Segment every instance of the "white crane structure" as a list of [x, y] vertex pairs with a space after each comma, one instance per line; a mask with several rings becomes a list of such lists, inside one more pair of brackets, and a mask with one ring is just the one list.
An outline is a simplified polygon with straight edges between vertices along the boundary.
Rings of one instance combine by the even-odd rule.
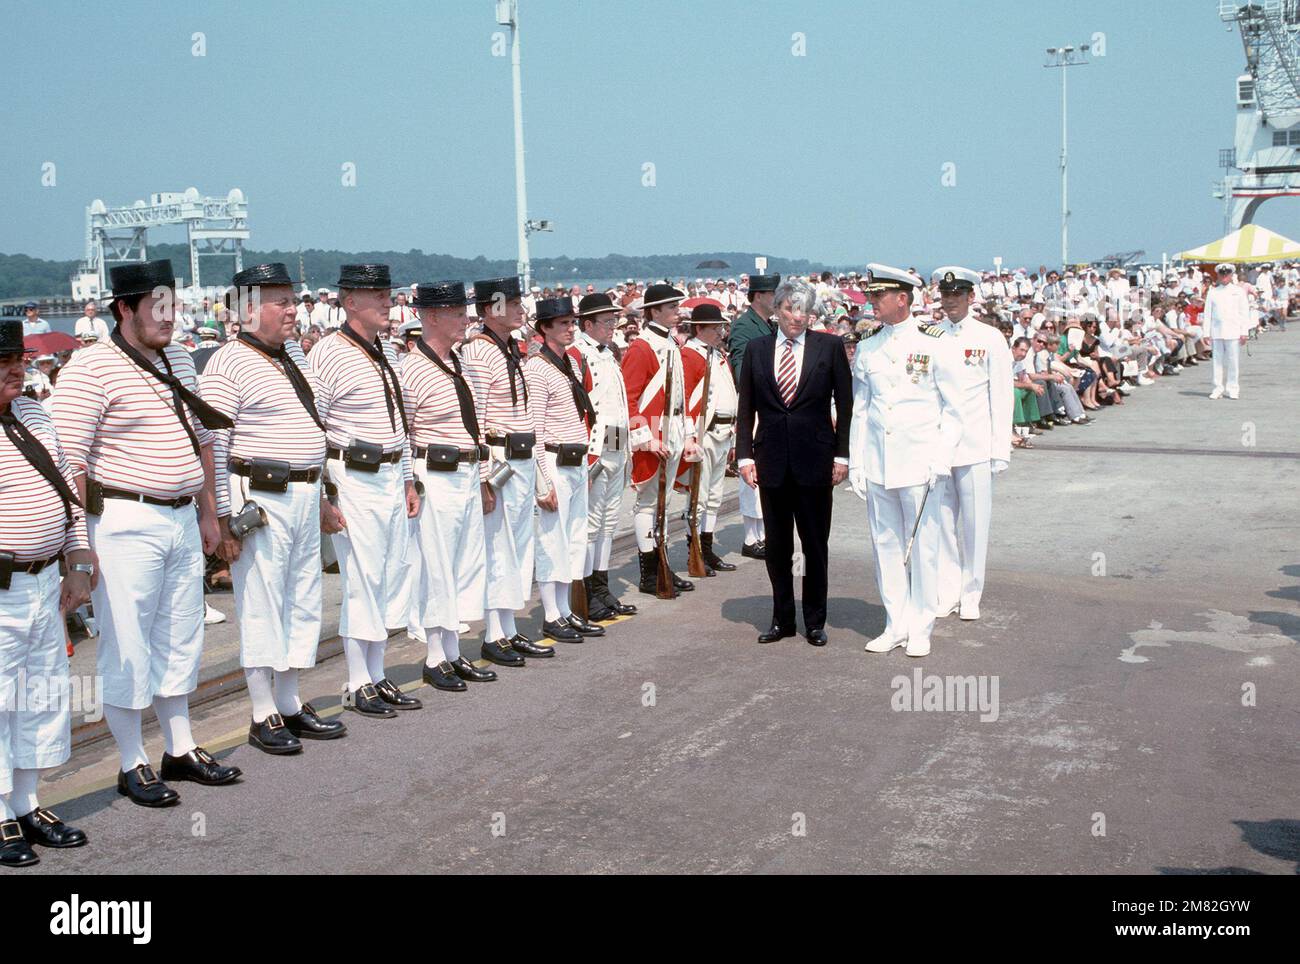
[[107, 267], [111, 263], [147, 260], [148, 244], [147, 233], [150, 228], [178, 225], [186, 226], [189, 254], [189, 283], [194, 290], [200, 286], [200, 257], [212, 255], [234, 256], [235, 272], [242, 269], [243, 242], [249, 238], [247, 223], [247, 203], [242, 190], [234, 188], [223, 198], [201, 196], [195, 187], [185, 191], [152, 194], [148, 202], [139, 199], [129, 206], [109, 207], [97, 198], [86, 209], [86, 256], [72, 282], [72, 298], [80, 301], [100, 298], [107, 294]]
[[1213, 195], [1225, 201], [1225, 229], [1230, 233], [1252, 222], [1262, 202], [1275, 197], [1300, 197], [1300, 0], [1262, 0], [1246, 3], [1219, 0], [1220, 20], [1237, 26], [1243, 45], [1247, 70], [1236, 80], [1236, 124], [1234, 148], [1220, 150], [1220, 166], [1226, 172]]

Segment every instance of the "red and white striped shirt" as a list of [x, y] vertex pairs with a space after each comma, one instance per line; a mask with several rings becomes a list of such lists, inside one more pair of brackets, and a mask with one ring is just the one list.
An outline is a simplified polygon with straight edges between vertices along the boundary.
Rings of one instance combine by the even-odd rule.
[[[355, 440], [380, 445], [387, 453], [400, 449], [404, 452], [402, 466], [406, 480], [412, 479], [408, 442], [394, 398], [391, 422], [385, 397], [386, 381], [378, 366], [360, 346], [337, 332], [320, 339], [307, 358], [314, 376], [318, 415], [326, 426], [328, 443], [334, 448], [345, 449]], [[396, 372], [397, 358], [391, 344], [385, 342], [382, 347], [390, 364]]]
[[[64, 504], [58, 493], [10, 440], [7, 433], [0, 431], [0, 537], [0, 550], [14, 553], [16, 562], [30, 562], [51, 557], [61, 553], [89, 548], [83, 508], [71, 505], [73, 524], [68, 528]], [[12, 401], [9, 410], [36, 438], [46, 449], [73, 491], [74, 475], [57, 437], [54, 424], [40, 402], [21, 396]]]
[[[204, 468], [177, 416], [170, 389], [134, 364], [131, 360], [111, 343], [101, 343], [76, 351], [61, 372], [53, 398], [53, 415], [58, 436], [75, 474], [85, 473], [103, 485], [166, 499], [197, 495], [204, 485]], [[168, 345], [164, 351], [174, 374], [190, 391], [198, 392], [195, 368], [189, 353], [178, 345]], [[201, 447], [212, 445], [213, 435], [187, 408], [186, 414]]]
[[[578, 443], [587, 446], [590, 438], [588, 426], [577, 408], [570, 381], [555, 365], [539, 353], [529, 358], [524, 368], [530, 395], [530, 406], [534, 415], [534, 425], [539, 451], [546, 444]], [[571, 357], [567, 353], [561, 357], [580, 381], [582, 376]], [[544, 460], [539, 467], [547, 481], [551, 482]]]
[[[472, 439], [464, 424], [453, 378], [440, 369], [417, 349], [406, 356], [401, 372], [403, 394], [411, 426], [411, 438], [414, 445], [425, 446], [432, 444], [454, 445], [462, 449], [468, 449], [482, 440]], [[482, 426], [485, 414], [475, 397], [476, 414]], [[454, 363], [448, 358], [446, 365], [455, 372]], [[472, 384], [469, 391], [474, 395]]]
[[[231, 341], [214, 351], [199, 381], [204, 401], [236, 422], [234, 429], [214, 431], [214, 452], [217, 516], [226, 516], [231, 512], [228, 462], [232, 456], [245, 460], [260, 458], [288, 461], [293, 469], [319, 468], [325, 460], [326, 438], [303, 406], [279, 363], [242, 341]], [[307, 370], [307, 360], [296, 340], [284, 344], [290, 359], [302, 370], [314, 394], [317, 390], [313, 373]]]
[[497, 345], [485, 337], [475, 336], [460, 348], [466, 376], [480, 407], [483, 433], [532, 432], [534, 428], [530, 402], [525, 402], [524, 382], [515, 374], [516, 402], [511, 402], [511, 377], [505, 356]]

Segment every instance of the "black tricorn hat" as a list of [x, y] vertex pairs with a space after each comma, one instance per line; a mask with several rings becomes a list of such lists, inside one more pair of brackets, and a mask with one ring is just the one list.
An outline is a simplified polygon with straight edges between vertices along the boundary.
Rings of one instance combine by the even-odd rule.
[[603, 313], [622, 311], [620, 307], [614, 304], [608, 294], [602, 292], [586, 295], [580, 299], [577, 311], [578, 317], [588, 317]]
[[415, 290], [414, 297], [411, 303], [414, 308], [460, 307], [468, 304], [472, 299], [467, 298], [466, 290], [464, 284], [458, 281], [441, 281], [439, 282], [420, 282], [413, 286]]
[[346, 264], [340, 266], [340, 275], [337, 283], [340, 288], [351, 289], [388, 289], [392, 288], [389, 266], [385, 264], [358, 264], [350, 265]]
[[232, 278], [231, 285], [236, 288], [277, 285], [292, 286], [294, 283], [290, 276], [286, 266], [282, 263], [269, 263], [252, 266], [236, 273]]
[[748, 291], [752, 293], [758, 293], [771, 291], [775, 291], [779, 285], [781, 280], [781, 274], [764, 275], [756, 274], [749, 277]]
[[536, 320], [538, 327], [545, 322], [567, 318], [575, 316], [571, 298], [567, 296], [561, 297], [539, 300], [536, 304]]
[[685, 300], [685, 295], [669, 284], [660, 284], [648, 285], [643, 298], [642, 307], [646, 308]]
[[692, 324], [721, 324], [725, 323], [721, 310], [716, 304], [702, 303], [697, 305], [692, 309], [690, 320]]
[[176, 281], [170, 260], [163, 259], [114, 266], [110, 268], [110, 284], [113, 299], [120, 297], [150, 293], [159, 287], [174, 288]]
[[508, 299], [522, 297], [522, 287], [518, 275], [504, 278], [490, 279], [474, 282], [474, 301], [479, 304], [483, 304], [493, 301], [494, 297], [499, 294]]
[[0, 321], [0, 354], [25, 353], [24, 342], [24, 334], [23, 321], [16, 319]]

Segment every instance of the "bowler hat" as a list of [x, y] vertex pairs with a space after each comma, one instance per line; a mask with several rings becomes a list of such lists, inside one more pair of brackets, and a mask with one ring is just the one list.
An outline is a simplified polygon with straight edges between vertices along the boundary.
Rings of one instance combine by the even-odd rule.
[[562, 297], [539, 300], [536, 305], [536, 320], [538, 327], [546, 322], [573, 317], [574, 313], [571, 297], [564, 296]]
[[618, 312], [622, 309], [615, 305], [606, 293], [594, 293], [583, 297], [579, 303], [577, 313], [579, 317], [587, 317], [603, 313]]
[[439, 282], [422, 282], [415, 286], [415, 293], [412, 305], [416, 308], [457, 307], [467, 305], [472, 299], [467, 298], [466, 290], [464, 284], [458, 281], [441, 281]]
[[648, 308], [654, 306], [679, 302], [685, 299], [685, 295], [671, 285], [659, 283], [648, 286], [642, 301], [642, 308]]
[[340, 267], [340, 275], [337, 283], [340, 288], [349, 289], [388, 289], [392, 288], [389, 266], [385, 264], [345, 264]]
[[690, 323], [695, 324], [721, 324], [725, 323], [721, 310], [716, 304], [702, 303], [695, 306], [691, 312]]
[[148, 294], [159, 288], [174, 288], [176, 281], [170, 260], [162, 259], [151, 261], [129, 263], [110, 267], [110, 275], [111, 299], [136, 295]]

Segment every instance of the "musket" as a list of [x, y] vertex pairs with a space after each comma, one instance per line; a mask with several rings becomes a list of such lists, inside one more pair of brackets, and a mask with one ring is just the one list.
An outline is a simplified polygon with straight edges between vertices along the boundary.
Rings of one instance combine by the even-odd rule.
[[586, 621], [589, 615], [588, 602], [583, 579], [571, 580], [570, 607], [573, 614]]
[[[668, 555], [668, 542], [666, 529], [667, 485], [667, 470], [668, 460], [665, 456], [660, 464], [655, 522], [655, 535], [657, 557], [656, 597], [662, 599], [673, 599], [676, 595]], [[667, 448], [667, 427], [672, 415], [672, 388], [671, 347], [665, 354], [664, 411], [660, 424], [660, 442]]]
[[[703, 461], [702, 457], [692, 468], [690, 487], [690, 498], [688, 511], [689, 531], [688, 572], [693, 578], [704, 578], [710, 574], [703, 557], [698, 518], [699, 498]], [[708, 409], [712, 363], [712, 347], [706, 353], [706, 371], [703, 378], [701, 413], [697, 441], [702, 437], [707, 428]]]

